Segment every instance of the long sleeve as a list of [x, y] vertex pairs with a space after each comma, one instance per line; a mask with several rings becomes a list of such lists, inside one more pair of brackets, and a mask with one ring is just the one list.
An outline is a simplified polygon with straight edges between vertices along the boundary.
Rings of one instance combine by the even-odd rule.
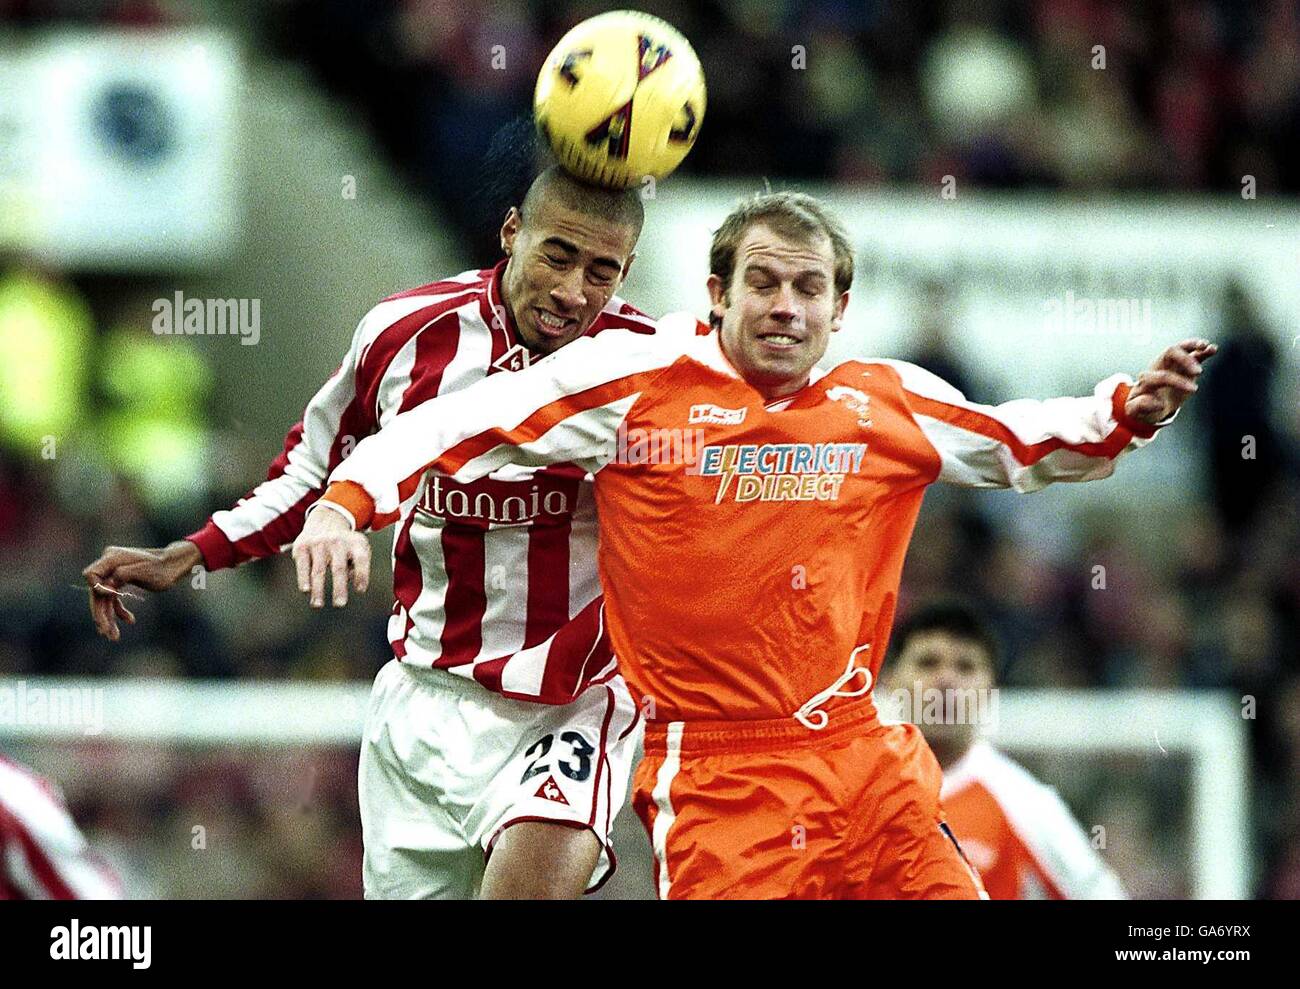
[[200, 548], [207, 570], [217, 570], [276, 554], [295, 539], [303, 526], [307, 509], [321, 497], [330, 470], [346, 457], [352, 446], [375, 429], [374, 414], [361, 395], [364, 390], [357, 385], [366, 344], [374, 334], [374, 312], [357, 327], [351, 346], [340, 366], [310, 400], [301, 419], [287, 434], [281, 454], [271, 463], [266, 479], [231, 508], [214, 514], [202, 528], [186, 537]]
[[1108, 477], [1114, 470], [1118, 457], [1149, 442], [1157, 428], [1129, 419], [1123, 410], [1133, 380], [1119, 373], [1099, 383], [1091, 397], [1011, 401], [994, 407], [968, 402], [959, 391], [929, 372], [905, 362], [882, 361], [899, 374], [911, 415], [942, 458], [938, 480], [967, 487], [1008, 487], [1023, 492], [1035, 491], [1051, 483], [1086, 481]]
[[1045, 897], [1065, 899], [1127, 899], [1127, 894], [1116, 876], [1093, 846], [1083, 829], [1055, 790], [1043, 786], [1025, 805], [1022, 812], [1010, 815], [1017, 828], [1017, 836], [1026, 845], [1032, 877], [1028, 878], [1029, 891]]
[[977, 865], [987, 873], [990, 894], [999, 899], [1126, 899], [1124, 888], [1092, 842], [1105, 834], [1103, 829], [1084, 829], [1057, 792], [1033, 776], [1026, 769], [986, 741], [977, 741], [961, 759], [945, 768], [941, 798], [960, 841], [979, 851]]
[[533, 466], [573, 461], [594, 474], [616, 454], [618, 428], [647, 384], [676, 356], [661, 345], [661, 336], [612, 330], [574, 342], [525, 370], [491, 376], [469, 388], [429, 401], [392, 419], [379, 432], [363, 441], [330, 477], [331, 484], [322, 500], [350, 515], [356, 529], [381, 528], [398, 519], [405, 501], [415, 496], [425, 471], [433, 467], [463, 483], [478, 479], [507, 464]]

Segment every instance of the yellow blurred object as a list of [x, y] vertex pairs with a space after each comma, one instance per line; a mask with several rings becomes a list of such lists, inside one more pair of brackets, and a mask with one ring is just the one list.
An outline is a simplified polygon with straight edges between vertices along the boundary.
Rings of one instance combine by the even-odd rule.
[[36, 456], [45, 436], [62, 440], [79, 425], [86, 412], [86, 385], [93, 332], [92, 314], [76, 290], [30, 271], [19, 269], [0, 275], [0, 443]]
[[207, 462], [208, 427], [205, 406], [212, 384], [211, 371], [200, 353], [188, 341], [171, 336], [156, 337], [142, 327], [116, 327], [104, 342], [100, 365], [102, 386], [111, 406], [101, 421], [103, 446], [115, 470], [129, 478], [142, 497], [157, 508], [198, 496], [207, 486], [209, 473]]

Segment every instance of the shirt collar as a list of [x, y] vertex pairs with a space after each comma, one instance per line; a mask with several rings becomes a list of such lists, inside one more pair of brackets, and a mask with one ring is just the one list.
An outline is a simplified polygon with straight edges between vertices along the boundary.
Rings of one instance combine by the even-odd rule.
[[504, 301], [501, 285], [508, 259], [503, 259], [493, 268], [485, 291], [480, 300], [480, 310], [482, 318], [493, 335], [494, 342], [499, 334], [505, 339], [500, 349], [503, 354], [522, 342], [513, 319]]
[[[699, 337], [700, 343], [695, 356], [704, 364], [730, 377], [743, 380], [743, 376], [734, 366], [722, 348], [720, 331], [714, 329], [705, 336]], [[827, 369], [815, 365], [811, 370], [808, 383], [799, 391], [790, 396], [765, 403], [765, 407], [783, 406], [788, 404], [829, 373]]]

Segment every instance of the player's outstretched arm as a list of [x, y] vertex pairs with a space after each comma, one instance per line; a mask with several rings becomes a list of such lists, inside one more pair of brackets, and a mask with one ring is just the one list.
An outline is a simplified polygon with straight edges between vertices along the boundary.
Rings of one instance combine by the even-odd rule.
[[618, 428], [644, 389], [677, 355], [675, 340], [614, 329], [596, 337], [579, 339], [523, 371], [491, 376], [469, 388], [431, 400], [393, 418], [376, 433], [361, 442], [331, 476], [329, 489], [311, 512], [293, 551], [300, 573], [299, 587], [318, 608], [323, 602], [325, 575], [332, 575], [335, 602], [346, 602], [348, 573], [355, 573], [360, 544], [338, 525], [357, 531], [382, 528], [399, 518], [404, 505], [416, 496], [426, 471], [433, 468], [464, 482], [476, 480], [507, 464], [530, 466], [574, 462], [595, 474], [616, 453]]
[[1191, 339], [1167, 348], [1136, 381], [1120, 373], [1100, 383], [1089, 398], [1053, 398], [1045, 401], [1022, 399], [991, 407], [969, 402], [954, 388], [923, 369], [899, 362], [887, 362], [899, 375], [912, 416], [940, 456], [939, 480], [971, 487], [1009, 487], [1022, 492], [1035, 491], [1051, 483], [1094, 480], [1110, 476], [1119, 457], [1149, 442], [1159, 428], [1168, 424], [1186, 399], [1196, 391], [1196, 380], [1205, 361], [1218, 351], [1209, 341]]
[[436, 398], [393, 418], [379, 432], [361, 442], [350, 457], [333, 472], [324, 499], [353, 520], [356, 529], [380, 529], [398, 519], [403, 504], [416, 494], [426, 471], [432, 467], [462, 482], [477, 480], [506, 465], [541, 466], [572, 461], [596, 473], [616, 451], [617, 430], [641, 392], [676, 355], [673, 341], [623, 330], [609, 330], [596, 337], [579, 339], [523, 371], [491, 376], [465, 390]]
[[270, 466], [266, 480], [228, 510], [215, 513], [201, 529], [180, 540], [158, 548], [110, 546], [81, 572], [88, 585], [91, 616], [98, 633], [113, 642], [121, 639], [119, 620], [134, 624], [136, 619], [124, 602], [121, 589], [129, 585], [156, 592], [169, 588], [200, 565], [211, 572], [275, 554], [294, 540], [302, 529], [307, 509], [323, 493], [329, 471], [346, 453], [351, 444], [344, 442], [346, 436], [371, 432], [375, 426], [367, 403], [358, 400], [364, 346], [387, 317], [378, 306], [358, 326], [348, 353], [338, 368], [307, 404], [302, 420], [288, 431], [281, 454]]

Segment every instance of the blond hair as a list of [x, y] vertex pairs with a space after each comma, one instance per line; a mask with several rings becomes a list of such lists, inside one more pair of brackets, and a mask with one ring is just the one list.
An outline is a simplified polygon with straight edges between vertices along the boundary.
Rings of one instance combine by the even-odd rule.
[[784, 191], [756, 195], [740, 202], [725, 219], [713, 236], [710, 251], [710, 272], [721, 280], [724, 292], [729, 291], [739, 245], [751, 226], [761, 223], [787, 239], [806, 243], [824, 236], [830, 240], [834, 256], [834, 284], [837, 296], [848, 291], [853, 280], [854, 262], [853, 251], [842, 224], [814, 197], [799, 192]]

